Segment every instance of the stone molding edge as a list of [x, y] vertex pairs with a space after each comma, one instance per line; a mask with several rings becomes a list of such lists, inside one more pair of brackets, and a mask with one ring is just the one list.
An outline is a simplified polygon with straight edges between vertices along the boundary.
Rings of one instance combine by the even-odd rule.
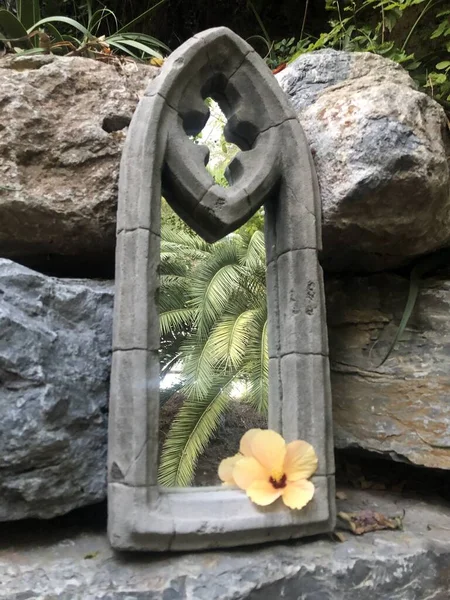
[[[216, 28], [194, 36], [170, 56], [140, 102], [131, 123], [121, 162], [117, 232], [116, 273], [108, 460], [109, 539], [114, 548], [132, 550], [194, 549], [247, 544], [305, 536], [332, 530], [334, 523], [334, 471], [328, 351], [322, 272], [317, 257], [320, 241], [320, 203], [317, 181], [308, 145], [291, 105], [260, 57], [242, 39], [226, 28]], [[265, 510], [251, 504], [242, 491], [209, 488], [163, 489], [157, 485], [159, 405], [159, 321], [158, 306], [160, 247], [160, 204], [161, 192], [184, 220], [208, 241], [215, 241], [240, 226], [264, 203], [266, 212], [266, 233], [269, 347], [269, 427], [282, 433], [286, 439], [305, 439], [315, 447], [319, 459], [314, 500], [302, 511], [289, 511], [279, 502]], [[201, 130], [209, 115], [203, 99], [210, 96], [218, 100], [228, 119], [226, 137], [242, 148], [229, 167], [230, 188], [216, 186], [204, 167], [207, 149], [190, 141], [188, 136]]]
[[334, 476], [317, 476], [312, 478], [316, 491], [314, 500], [301, 511], [291, 511], [280, 503], [264, 508], [253, 505], [241, 490], [216, 487], [161, 490], [157, 488], [135, 487], [116, 483], [110, 484], [109, 496], [110, 500], [109, 509], [112, 514], [122, 513], [127, 516], [110, 527], [109, 540], [114, 548], [122, 550], [157, 551], [175, 551], [196, 550], [249, 545], [279, 540], [295, 539], [330, 532], [335, 526], [334, 485]]

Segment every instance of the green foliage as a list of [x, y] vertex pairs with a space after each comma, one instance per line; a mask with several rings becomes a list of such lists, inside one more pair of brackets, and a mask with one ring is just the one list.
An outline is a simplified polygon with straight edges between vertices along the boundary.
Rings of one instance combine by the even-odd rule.
[[[180, 347], [192, 331], [194, 322], [194, 312], [188, 307], [183, 307], [183, 300], [187, 293], [190, 272], [194, 264], [203, 258], [207, 244], [198, 238], [193, 232], [170, 208], [163, 199], [162, 204], [162, 231], [164, 239], [161, 250], [161, 278], [162, 292], [160, 296], [160, 306], [161, 316], [160, 320], [161, 336], [160, 362], [161, 372], [161, 381], [173, 369], [177, 367], [180, 360]], [[177, 383], [169, 389], [161, 390], [161, 405], [181, 386]], [[183, 250], [182, 255], [179, 248]]]
[[257, 229], [252, 233], [243, 228], [215, 244], [209, 245], [196, 236], [163, 227], [161, 247], [161, 301], [160, 314], [162, 339], [188, 331], [179, 348], [178, 363], [182, 365], [182, 393], [186, 400], [172, 424], [164, 445], [160, 468], [160, 484], [167, 486], [186, 486], [191, 482], [197, 460], [214, 433], [238, 386], [243, 394], [242, 400], [251, 404], [259, 411], [266, 412], [268, 391], [267, 316], [265, 288], [265, 251], [263, 233]]
[[251, 236], [257, 231], [264, 231], [264, 208], [262, 207], [248, 220], [246, 224], [243, 225], [241, 229], [248, 235]]
[[[139, 61], [149, 56], [158, 59], [163, 59], [160, 50], [170, 51], [167, 46], [155, 38], [145, 34], [130, 32], [130, 29], [147, 16], [158, 6], [168, 0], [162, 0], [145, 11], [139, 17], [121, 27], [114, 13], [103, 6], [94, 11], [93, 0], [86, 0], [86, 24], [65, 15], [51, 15], [41, 19], [39, 0], [17, 0], [17, 18], [12, 12], [5, 9], [0, 9], [0, 42], [8, 51], [17, 53], [60, 52], [104, 59], [115, 53], [126, 54]], [[106, 27], [108, 35], [100, 35], [101, 27]]]
[[249, 41], [263, 43], [267, 49], [266, 61], [270, 68], [274, 69], [280, 64], [294, 60], [301, 54], [324, 48], [331, 48], [348, 51], [371, 52], [382, 55], [400, 64], [410, 71], [412, 76], [420, 86], [427, 90], [446, 107], [450, 109], [450, 65], [447, 59], [450, 49], [450, 9], [442, 10], [442, 4], [447, 0], [325, 0], [325, 7], [330, 14], [328, 30], [315, 37], [304, 32], [309, 2], [305, 3], [302, 29], [299, 38], [292, 37], [276, 41], [271, 40], [264, 25], [251, 0], [247, 1], [263, 34], [249, 37]]
[[404, 66], [420, 86], [431, 92], [432, 96], [448, 109], [450, 108], [450, 62], [448, 58], [450, 50], [450, 9], [441, 10], [445, 0], [325, 0], [325, 6], [330, 14], [328, 30], [315, 37], [304, 33], [304, 29], [309, 3], [305, 3], [302, 29], [298, 41], [293, 37], [276, 41], [271, 40], [263, 23], [251, 0], [247, 0], [263, 35], [254, 35], [248, 40], [262, 42], [267, 48], [266, 62], [272, 70], [282, 63], [294, 60], [301, 54], [324, 48], [331, 48], [348, 51], [371, 52], [382, 55]]
[[293, 37], [287, 39], [283, 39], [273, 44], [273, 49], [277, 58], [276, 59], [276, 64], [272, 65], [274, 69], [280, 62], [284, 62], [292, 58], [293, 55], [300, 50], [299, 42], [296, 42], [295, 38]]
[[172, 231], [176, 232], [180, 231], [184, 234], [193, 236], [195, 235], [192, 229], [187, 225], [185, 221], [178, 216], [171, 208], [167, 202], [164, 198], [162, 198], [161, 207], [161, 219], [162, 227], [167, 231]]
[[224, 134], [224, 130], [227, 120], [218, 103], [210, 98], [206, 98], [205, 101], [210, 111], [210, 116], [205, 127], [193, 140], [197, 143], [207, 145], [210, 152], [209, 161], [206, 168], [213, 178], [215, 182], [223, 187], [228, 187], [229, 184], [225, 176], [226, 169], [228, 165], [240, 149], [236, 145], [227, 141]]
[[382, 55], [401, 64], [410, 71], [414, 79], [423, 87], [429, 89], [435, 98], [447, 107], [450, 100], [450, 61], [444, 59], [450, 53], [450, 10], [441, 11], [443, 0], [331, 0], [326, 0], [326, 9], [330, 11], [329, 30], [316, 39], [306, 36], [297, 43], [297, 49], [292, 52], [295, 42], [288, 40], [290, 46], [287, 55], [293, 60], [303, 53], [327, 47], [349, 51], [371, 52]]
[[[433, 95], [438, 99], [446, 102], [450, 102], [450, 60], [438, 61], [434, 66], [434, 70], [429, 71], [426, 81], [426, 87], [430, 88]], [[440, 22], [436, 29], [432, 33], [430, 39], [439, 41], [439, 48], [445, 47], [448, 57], [450, 53], [450, 10], [446, 10], [438, 13], [437, 18]]]
[[440, 268], [448, 266], [450, 257], [450, 249], [445, 249], [433, 254], [420, 259], [412, 269], [410, 275], [410, 281], [408, 295], [406, 303], [399, 326], [397, 330], [396, 334], [379, 366], [382, 366], [387, 360], [391, 354], [406, 328], [414, 309], [419, 293], [422, 280], [426, 276]]

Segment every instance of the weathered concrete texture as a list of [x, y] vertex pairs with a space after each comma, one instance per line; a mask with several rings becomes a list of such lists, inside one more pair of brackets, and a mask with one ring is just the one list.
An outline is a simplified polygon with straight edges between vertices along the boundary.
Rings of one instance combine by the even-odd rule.
[[73, 270], [79, 260], [89, 261], [88, 269], [106, 262], [113, 265], [119, 162], [126, 131], [140, 96], [159, 69], [130, 62], [108, 64], [79, 57], [36, 56], [2, 58], [0, 62], [0, 98], [1, 114], [0, 159], [0, 256], [22, 261], [31, 266], [38, 265], [42, 268], [45, 256], [64, 256], [66, 261], [58, 269], [63, 272], [71, 258]]
[[395, 459], [435, 468], [450, 469], [450, 375], [449, 371], [450, 349], [450, 281], [448, 277], [424, 279], [416, 306], [407, 328], [390, 357], [383, 366], [379, 366], [395, 334], [402, 315], [408, 292], [409, 280], [394, 275], [382, 274], [365, 277], [333, 278], [327, 281], [326, 289], [331, 367], [335, 445], [340, 448], [354, 447], [382, 453]]
[[[330, 531], [334, 525], [334, 473], [331, 416], [331, 404], [322, 274], [318, 260], [320, 211], [317, 180], [308, 144], [289, 102], [259, 55], [230, 29], [220, 27], [200, 33], [177, 49], [165, 62], [160, 75], [150, 83], [132, 118], [121, 162], [118, 207], [113, 352], [109, 430], [108, 536], [114, 548], [121, 550], [178, 550], [233, 546], [293, 538]], [[233, 489], [161, 490], [157, 484], [159, 393], [154, 389], [159, 365], [158, 286], [161, 191], [174, 210], [205, 240], [213, 242], [243, 225], [264, 203], [277, 207], [267, 212], [267, 238], [274, 267], [268, 273], [269, 312], [272, 311], [271, 329], [276, 340], [272, 357], [279, 360], [279, 376], [273, 381], [275, 410], [271, 409], [269, 427], [276, 427], [287, 440], [305, 439], [314, 446], [319, 458], [315, 496], [309, 507], [300, 513], [279, 508], [256, 509]], [[208, 116], [204, 95], [219, 98], [228, 119], [225, 135], [228, 141], [238, 142], [242, 150], [229, 165], [234, 185], [226, 188], [215, 184], [205, 169], [206, 148], [199, 148], [186, 134], [199, 133]], [[286, 385], [282, 362], [286, 353], [294, 353], [311, 358], [305, 373], [291, 377]], [[312, 215], [305, 228], [294, 228], [282, 214], [295, 216], [299, 222], [306, 211]], [[308, 278], [302, 287], [298, 285], [299, 270]], [[322, 354], [312, 367], [313, 354]]]
[[413, 81], [404, 69], [387, 59], [368, 53], [351, 53], [324, 50], [301, 56], [277, 76], [280, 84], [292, 101], [312, 149], [321, 191], [323, 218], [323, 265], [326, 270], [382, 270], [403, 264], [412, 258], [450, 244], [450, 184], [447, 154], [450, 150], [449, 136], [444, 111], [436, 102], [416, 89]]
[[103, 499], [106, 485], [106, 427], [111, 345], [113, 287], [110, 282], [63, 280], [49, 278], [5, 259], [0, 260], [0, 521], [20, 519], [33, 516], [48, 518]]
[[348, 492], [349, 501], [338, 501], [339, 510], [373, 509], [388, 515], [401, 515], [405, 509], [404, 531], [384, 531], [355, 538], [348, 532], [344, 543], [333, 542], [326, 537], [282, 545], [272, 545], [244, 550], [174, 555], [122, 555], [111, 552], [101, 525], [96, 527], [86, 525], [82, 515], [77, 518], [78, 524], [40, 527], [27, 524], [13, 524], [5, 526], [0, 544], [0, 598], [11, 600], [200, 600], [340, 600], [448, 600], [450, 592], [450, 536], [450, 506], [439, 499], [405, 498], [385, 493]]

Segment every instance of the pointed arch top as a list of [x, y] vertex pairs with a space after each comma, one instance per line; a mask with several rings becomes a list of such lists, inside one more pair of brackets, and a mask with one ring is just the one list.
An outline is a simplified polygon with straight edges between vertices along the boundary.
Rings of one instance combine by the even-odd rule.
[[[141, 99], [130, 126], [121, 163], [117, 225], [116, 277], [109, 445], [109, 534], [112, 545], [117, 548], [163, 550], [235, 545], [314, 534], [332, 529], [334, 518], [333, 465], [328, 355], [322, 275], [316, 254], [320, 246], [320, 198], [311, 154], [302, 129], [284, 93], [258, 54], [231, 30], [220, 27], [195, 35], [170, 56]], [[234, 490], [189, 488], [184, 490], [160, 489], [157, 484], [159, 394], [159, 336], [158, 303], [161, 193], [188, 224], [207, 241], [214, 242], [246, 222], [261, 205], [265, 204], [269, 333], [269, 426], [283, 434], [286, 439], [305, 439], [315, 446], [320, 466], [314, 479], [317, 491], [314, 500], [302, 511], [290, 511], [280, 506], [263, 511], [250, 504], [245, 495]], [[228, 119], [224, 137], [241, 148], [226, 172], [231, 187], [217, 186], [205, 168], [208, 151], [188, 138], [201, 130], [208, 119], [207, 96], [217, 100]]]

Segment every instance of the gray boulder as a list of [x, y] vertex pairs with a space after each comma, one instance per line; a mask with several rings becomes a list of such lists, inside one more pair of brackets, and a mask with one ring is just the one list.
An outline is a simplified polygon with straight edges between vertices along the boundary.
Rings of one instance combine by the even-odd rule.
[[280, 84], [293, 103], [312, 149], [320, 185], [323, 210], [323, 266], [329, 270], [383, 270], [401, 265], [420, 255], [450, 244], [450, 187], [448, 155], [450, 148], [447, 121], [442, 107], [429, 97], [417, 90], [414, 82], [403, 68], [389, 60], [369, 53], [352, 53], [323, 50], [301, 56], [277, 76]]
[[407, 279], [391, 274], [380, 274], [364, 277], [334, 277], [327, 280], [326, 291], [331, 368], [335, 446], [339, 448], [355, 448], [374, 452], [396, 460], [433, 468], [450, 470], [450, 322], [449, 317], [450, 295], [450, 280], [448, 274], [423, 280], [414, 311], [405, 331], [388, 360], [380, 367], [381, 362], [395, 336], [405, 306], [409, 283]]
[[92, 281], [60, 280], [47, 277], [5, 259], [0, 260], [0, 521], [34, 517], [49, 518], [69, 511], [74, 508], [102, 500], [105, 496], [106, 474], [106, 436], [111, 344], [113, 287], [111, 283]]

